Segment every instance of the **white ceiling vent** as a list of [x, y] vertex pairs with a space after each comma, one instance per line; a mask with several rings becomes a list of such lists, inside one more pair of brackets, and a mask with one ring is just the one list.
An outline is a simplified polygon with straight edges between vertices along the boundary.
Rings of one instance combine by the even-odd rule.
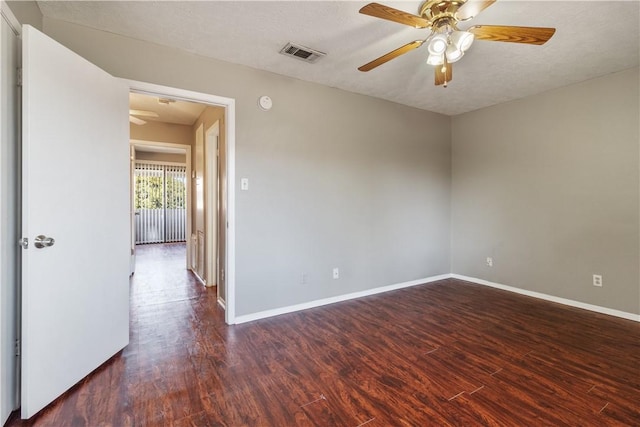
[[311, 63], [315, 63], [318, 59], [326, 55], [325, 53], [321, 52], [299, 45], [292, 43], [288, 43], [281, 49], [280, 53], [303, 61]]

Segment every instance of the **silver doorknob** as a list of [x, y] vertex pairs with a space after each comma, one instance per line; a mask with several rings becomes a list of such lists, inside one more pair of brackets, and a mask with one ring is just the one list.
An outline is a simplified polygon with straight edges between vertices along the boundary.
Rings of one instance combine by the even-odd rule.
[[55, 241], [53, 238], [44, 236], [45, 235], [39, 235], [35, 238], [34, 242], [34, 246], [37, 248], [44, 248], [49, 247], [54, 245]]

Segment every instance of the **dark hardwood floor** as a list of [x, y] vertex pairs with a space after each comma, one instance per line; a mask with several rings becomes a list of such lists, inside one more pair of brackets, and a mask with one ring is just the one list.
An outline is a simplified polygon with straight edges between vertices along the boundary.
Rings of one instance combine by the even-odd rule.
[[137, 272], [131, 286], [131, 342], [124, 350], [27, 423], [13, 417], [7, 425], [86, 426], [464, 426], [487, 425], [514, 426], [579, 426], [640, 425], [640, 324], [455, 280], [447, 280], [231, 327], [224, 325], [224, 314], [216, 302], [215, 292], [202, 288], [184, 268], [183, 245], [146, 246], [139, 251]]

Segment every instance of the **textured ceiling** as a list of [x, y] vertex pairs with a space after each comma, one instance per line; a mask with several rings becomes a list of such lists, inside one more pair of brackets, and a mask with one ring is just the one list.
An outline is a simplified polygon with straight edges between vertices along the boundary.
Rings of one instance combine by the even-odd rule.
[[[453, 80], [447, 88], [433, 86], [433, 68], [425, 64], [426, 47], [412, 51], [368, 73], [358, 72], [357, 67], [410, 41], [425, 38], [429, 32], [360, 14], [358, 10], [369, 2], [353, 1], [244, 1], [152, 2], [148, 1], [78, 2], [46, 1], [38, 3], [44, 16], [178, 48], [201, 55], [269, 71], [448, 115], [455, 115], [638, 66], [640, 54], [640, 3], [636, 1], [499, 1], [460, 28], [483, 24], [556, 27], [558, 31], [545, 46], [476, 41], [464, 57], [454, 65]], [[328, 53], [314, 65], [280, 55], [279, 50], [289, 41]], [[413, 14], [418, 13], [420, 2], [378, 1]]]
[[167, 104], [158, 102], [158, 97], [134, 93], [130, 93], [130, 108], [136, 110], [150, 111], [158, 114], [158, 117], [138, 116], [141, 119], [148, 121], [156, 121], [174, 124], [189, 125], [193, 125], [197, 119], [205, 109], [207, 105], [184, 101], [175, 101]]

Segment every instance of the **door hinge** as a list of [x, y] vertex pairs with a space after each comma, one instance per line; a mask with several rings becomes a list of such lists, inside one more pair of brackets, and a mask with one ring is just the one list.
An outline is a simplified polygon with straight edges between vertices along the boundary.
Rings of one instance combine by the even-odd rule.
[[18, 87], [22, 87], [23, 80], [22, 77], [22, 68], [17, 68], [17, 83], [16, 83]]
[[18, 338], [15, 342], [15, 356], [20, 356], [21, 354], [21, 342]]
[[221, 269], [221, 281], [224, 282], [225, 278], [225, 270], [223, 269]]
[[21, 238], [18, 243], [24, 249], [28, 249], [29, 241], [28, 243], [28, 238], [24, 237], [26, 238]]

